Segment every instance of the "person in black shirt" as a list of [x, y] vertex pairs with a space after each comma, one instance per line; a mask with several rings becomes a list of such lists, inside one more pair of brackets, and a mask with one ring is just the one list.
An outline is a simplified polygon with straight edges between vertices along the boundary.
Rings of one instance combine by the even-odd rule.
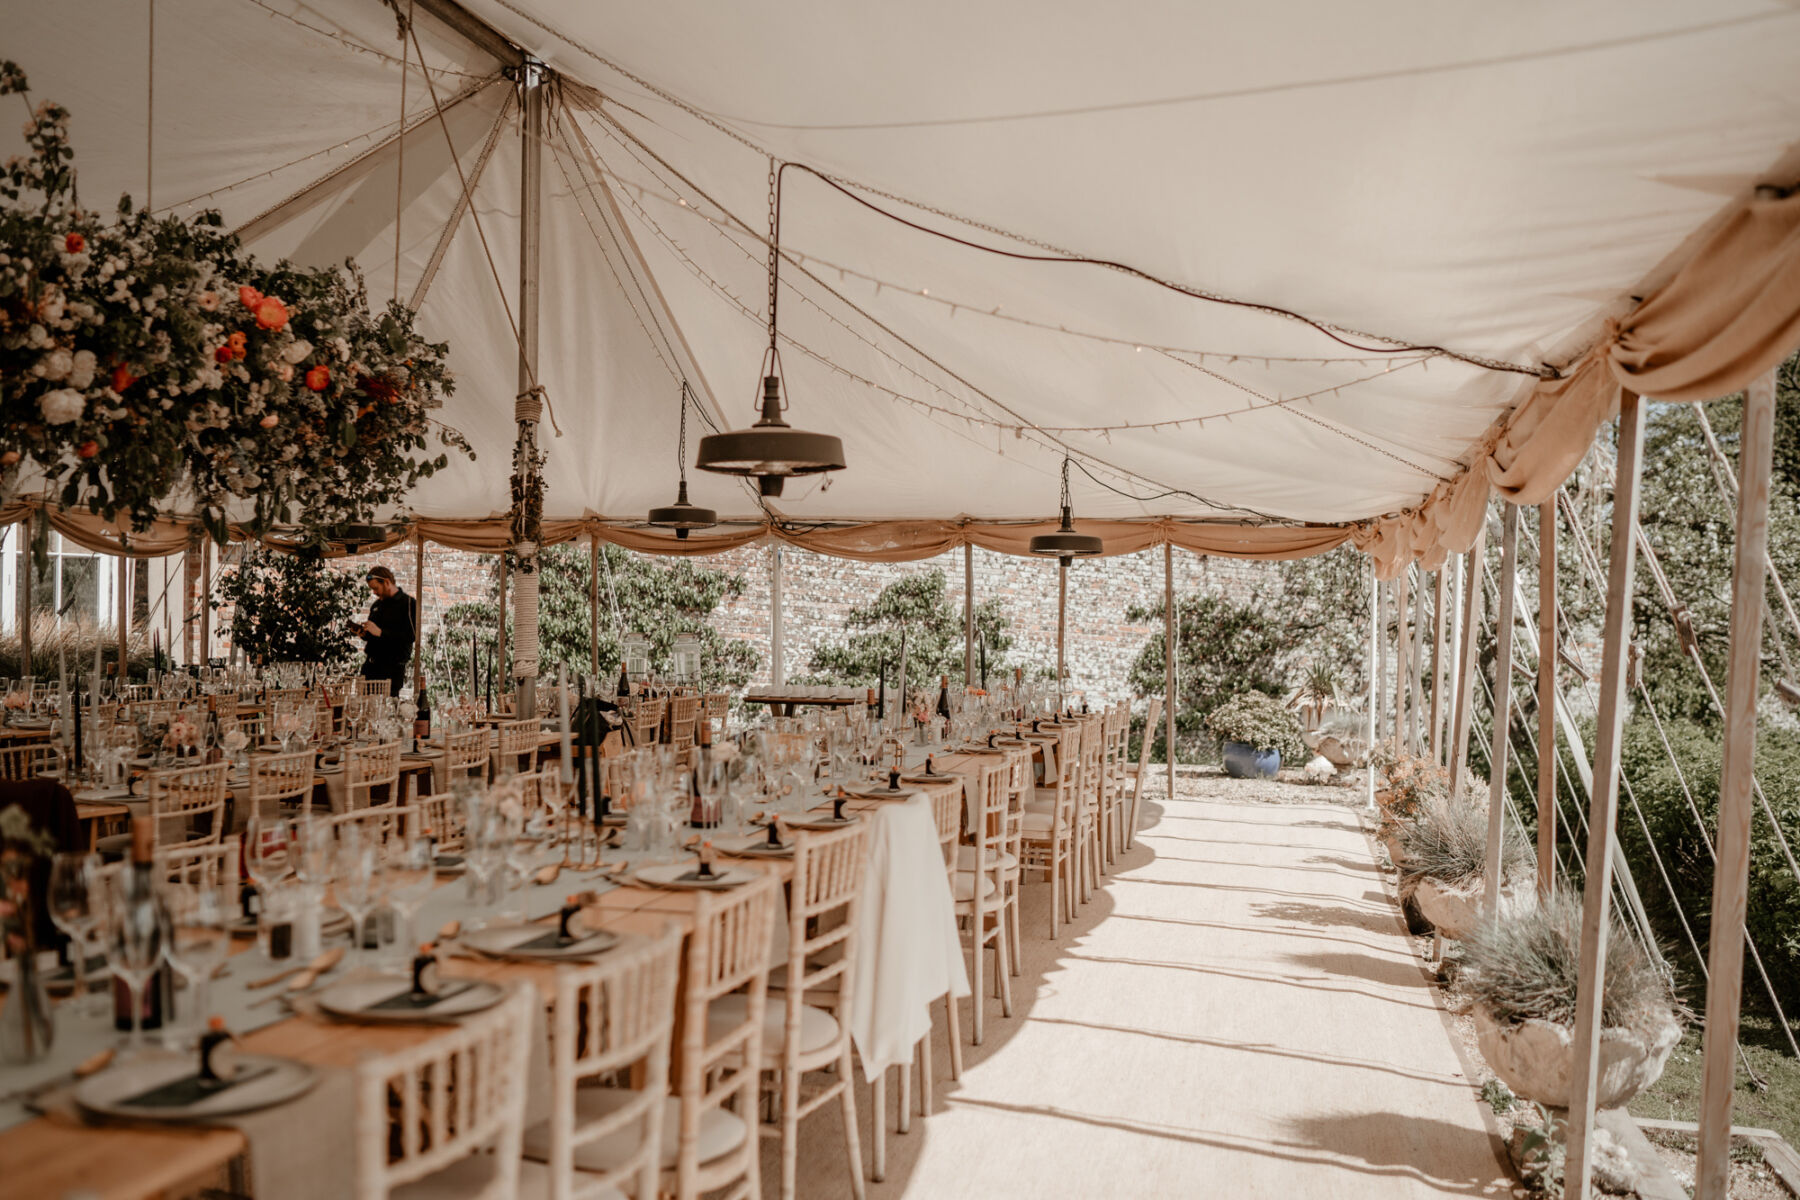
[[365, 657], [360, 674], [367, 679], [385, 679], [390, 681], [390, 695], [400, 697], [406, 677], [407, 666], [413, 650], [417, 618], [416, 601], [399, 588], [392, 571], [386, 566], [377, 565], [369, 570], [366, 580], [375, 598], [366, 620], [360, 622], [358, 632], [364, 641]]

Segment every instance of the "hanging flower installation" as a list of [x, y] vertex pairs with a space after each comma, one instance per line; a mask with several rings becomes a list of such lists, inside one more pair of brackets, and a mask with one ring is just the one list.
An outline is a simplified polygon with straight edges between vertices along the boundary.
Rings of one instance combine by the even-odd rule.
[[[143, 528], [172, 507], [194, 510], [216, 542], [226, 540], [228, 518], [256, 534], [287, 525], [302, 543], [323, 541], [331, 527], [370, 520], [448, 462], [447, 453], [427, 454], [433, 433], [439, 446], [473, 456], [463, 436], [428, 416], [453, 389], [444, 346], [421, 339], [404, 304], [372, 314], [360, 274], [348, 261], [344, 270], [262, 266], [243, 252], [213, 211], [188, 218], [151, 216], [122, 199], [114, 221], [77, 207], [66, 109], [43, 101], [24, 128], [30, 152], [0, 167], [0, 488], [28, 461], [42, 471], [60, 503]], [[26, 92], [26, 78], [15, 64], [0, 61], [0, 95]]]

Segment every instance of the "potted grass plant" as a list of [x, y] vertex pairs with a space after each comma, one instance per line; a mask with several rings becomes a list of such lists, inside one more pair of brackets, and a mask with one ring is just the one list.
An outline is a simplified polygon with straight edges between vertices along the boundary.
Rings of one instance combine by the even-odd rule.
[[1302, 763], [1307, 755], [1299, 724], [1292, 712], [1278, 699], [1259, 692], [1244, 692], [1214, 710], [1205, 718], [1208, 731], [1222, 743], [1222, 757], [1226, 773], [1233, 778], [1274, 778], [1284, 759], [1291, 763]]
[[[1485, 806], [1464, 797], [1453, 800], [1446, 794], [1422, 797], [1415, 814], [1399, 824], [1399, 843], [1404, 862], [1402, 884], [1421, 912], [1447, 938], [1462, 939], [1488, 915], [1482, 912], [1486, 889], [1488, 815]], [[1535, 864], [1530, 849], [1519, 839], [1506, 836], [1503, 827], [1500, 858], [1500, 913], [1531, 903]]]
[[[1474, 929], [1463, 942], [1457, 989], [1473, 1008], [1479, 1048], [1492, 1069], [1517, 1095], [1552, 1108], [1567, 1107], [1570, 1097], [1582, 913], [1577, 901], [1558, 895]], [[1659, 1078], [1689, 1014], [1677, 998], [1668, 969], [1616, 923], [1607, 941], [1596, 1096], [1600, 1108], [1620, 1107]]]

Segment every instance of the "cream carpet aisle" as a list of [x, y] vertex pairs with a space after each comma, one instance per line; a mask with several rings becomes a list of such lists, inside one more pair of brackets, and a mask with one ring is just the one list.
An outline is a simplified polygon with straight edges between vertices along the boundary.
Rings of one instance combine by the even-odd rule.
[[[1026, 955], [1010, 1021], [991, 1000], [986, 1045], [968, 1050], [962, 1081], [949, 1083], [940, 1017], [934, 1116], [889, 1139], [887, 1182], [870, 1186], [871, 1198], [1162, 1197], [1381, 1198], [1510, 1194], [1500, 1149], [1468, 1084], [1443, 1014], [1409, 950], [1356, 813], [1341, 806], [1180, 800], [1148, 804], [1138, 844], [1054, 947], [1046, 941], [1045, 888], [1028, 888]], [[849, 1196], [839, 1124], [823, 1112], [803, 1126], [800, 1197]], [[867, 1151], [868, 1090], [860, 1088], [859, 1102]], [[778, 1170], [768, 1170], [764, 1194], [777, 1196]]]

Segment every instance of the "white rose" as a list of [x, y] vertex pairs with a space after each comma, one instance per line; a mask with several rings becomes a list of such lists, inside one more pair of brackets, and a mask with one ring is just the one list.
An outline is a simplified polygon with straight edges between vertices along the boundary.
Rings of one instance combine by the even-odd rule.
[[288, 346], [282, 353], [281, 357], [289, 364], [297, 364], [310, 355], [313, 349], [311, 343], [303, 339], [298, 339]]
[[67, 377], [73, 365], [73, 355], [66, 348], [56, 347], [44, 356], [34, 368], [34, 373], [50, 381], [61, 381]]
[[81, 393], [71, 388], [63, 388], [46, 393], [39, 401], [40, 410], [46, 422], [53, 425], [68, 423], [77, 420], [85, 411], [85, 399]]
[[75, 389], [85, 389], [92, 383], [97, 367], [96, 357], [91, 350], [79, 350], [73, 355], [72, 362], [66, 381]]

